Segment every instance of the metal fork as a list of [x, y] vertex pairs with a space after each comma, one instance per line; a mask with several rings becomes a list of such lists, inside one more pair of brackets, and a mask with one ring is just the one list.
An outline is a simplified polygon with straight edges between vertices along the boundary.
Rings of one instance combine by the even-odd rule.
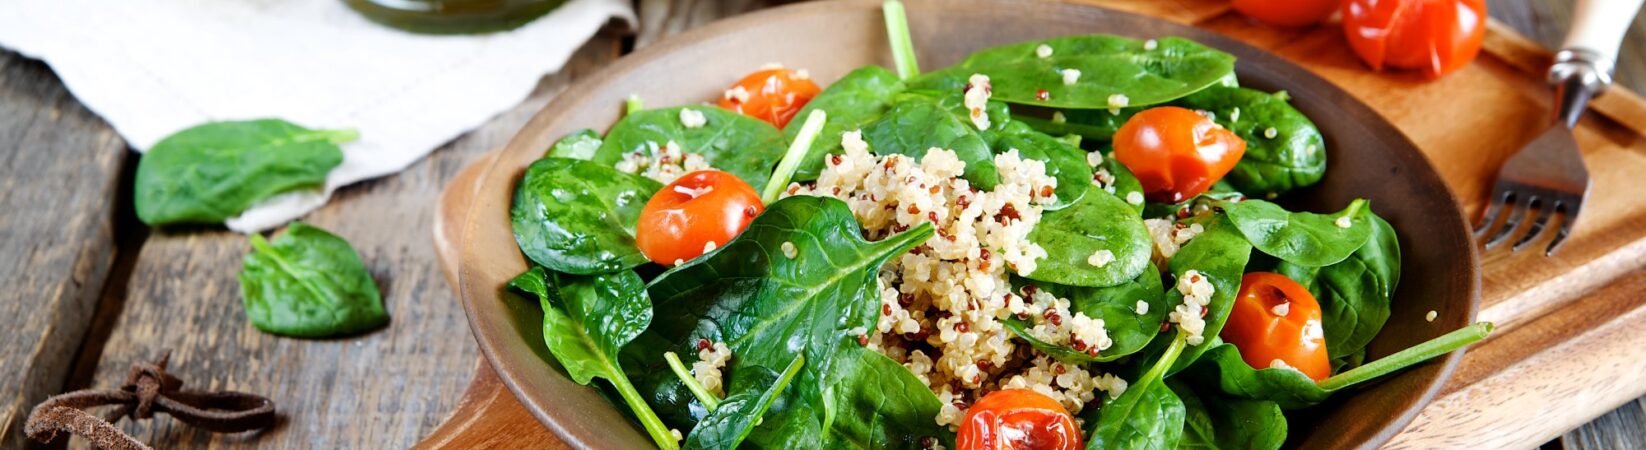
[[[1576, 6], [1573, 24], [1565, 43], [1548, 72], [1548, 81], [1553, 85], [1555, 94], [1554, 120], [1548, 129], [1510, 158], [1499, 171], [1487, 210], [1473, 230], [1477, 240], [1491, 234], [1483, 245], [1489, 250], [1505, 242], [1528, 219], [1532, 224], [1513, 246], [1515, 252], [1535, 241], [1548, 229], [1550, 221], [1558, 215], [1562, 217], [1558, 231], [1545, 250], [1545, 256], [1552, 256], [1566, 240], [1575, 224], [1589, 191], [1590, 180], [1572, 131], [1591, 98], [1610, 87], [1612, 70], [1620, 40], [1643, 0], [1580, 0]], [[1509, 214], [1499, 227], [1494, 227], [1500, 214], [1506, 210]]]

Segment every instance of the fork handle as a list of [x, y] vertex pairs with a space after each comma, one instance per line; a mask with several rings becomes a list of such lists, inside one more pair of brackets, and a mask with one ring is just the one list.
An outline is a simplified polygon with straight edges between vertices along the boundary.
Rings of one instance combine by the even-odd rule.
[[1621, 40], [1644, 0], [1578, 0], [1566, 40], [1548, 74], [1549, 82], [1556, 87], [1556, 118], [1569, 127], [1574, 126], [1591, 97], [1605, 90], [1612, 82], [1611, 77]]

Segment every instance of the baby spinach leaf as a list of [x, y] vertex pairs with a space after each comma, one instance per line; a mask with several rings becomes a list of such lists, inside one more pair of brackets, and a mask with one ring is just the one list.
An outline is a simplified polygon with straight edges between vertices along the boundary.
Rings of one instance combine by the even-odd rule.
[[[1256, 248], [1267, 254], [1291, 263], [1305, 266], [1322, 267], [1340, 262], [1369, 241], [1373, 227], [1363, 198], [1353, 201], [1343, 212], [1327, 215], [1304, 212], [1290, 212], [1276, 204], [1260, 200], [1249, 199], [1237, 202], [1217, 202], [1229, 219]], [[1340, 227], [1338, 220], [1343, 217], [1349, 217], [1348, 227]]]
[[966, 165], [963, 177], [979, 189], [990, 190], [1000, 181], [990, 147], [973, 124], [936, 98], [923, 95], [904, 94], [898, 96], [891, 108], [881, 117], [862, 128], [863, 139], [869, 144], [869, 150], [877, 155], [898, 154], [907, 155], [919, 161], [931, 147], [951, 150]]
[[1391, 225], [1373, 213], [1367, 212], [1371, 225], [1371, 235], [1368, 242], [1342, 261], [1325, 267], [1308, 267], [1282, 261], [1274, 270], [1308, 287], [1319, 303], [1323, 313], [1322, 322], [1329, 355], [1335, 357], [1353, 354], [1363, 349], [1382, 329], [1391, 312], [1392, 295], [1398, 282], [1401, 262], [1398, 239]]
[[[841, 135], [847, 132], [860, 129], [884, 115], [891, 107], [896, 95], [904, 90], [903, 82], [896, 74], [882, 67], [870, 65], [856, 69], [827, 87], [803, 107], [794, 117], [807, 117], [811, 111], [820, 109], [828, 113], [828, 120], [794, 176], [793, 181], [814, 181], [824, 168], [824, 159], [827, 155], [842, 153]], [[783, 130], [786, 141], [792, 142], [799, 132], [803, 121], [792, 121]]]
[[550, 147], [545, 156], [552, 157], [586, 160], [592, 159], [601, 146], [603, 141], [598, 133], [590, 129], [582, 129], [566, 135]]
[[594, 274], [626, 270], [647, 262], [634, 243], [634, 235], [640, 213], [645, 204], [662, 185], [648, 178], [618, 171], [610, 166], [588, 161], [550, 157], [534, 162], [527, 170], [515, 193], [511, 214], [513, 229], [521, 251], [534, 262], [554, 271], [576, 274]]
[[[1047, 256], [1040, 260], [1036, 269], [1023, 277], [1034, 280], [1075, 286], [1096, 287], [1114, 286], [1135, 278], [1146, 269], [1152, 253], [1152, 241], [1142, 220], [1131, 206], [1107, 192], [1090, 192], [1073, 205], [1063, 209], [1045, 213], [1027, 238], [1047, 251]], [[1100, 250], [1112, 253], [1113, 260], [1098, 267], [1087, 261]], [[1084, 183], [1088, 190], [1097, 190], [1089, 183]]]
[[[539, 298], [544, 315], [543, 329], [545, 344], [572, 380], [588, 386], [595, 378], [605, 379], [612, 385], [652, 438], [664, 448], [674, 448], [676, 440], [633, 385], [618, 360], [621, 349], [641, 334], [650, 324], [653, 317], [652, 304], [644, 288], [644, 283], [634, 271], [623, 271], [587, 276], [556, 273], [548, 273], [542, 283], [552, 288], [551, 295]], [[510, 284], [535, 290], [538, 281], [523, 281]], [[528, 271], [526, 276], [534, 276], [538, 273]]]
[[[858, 344], [858, 335], [873, 327], [879, 310], [876, 276], [883, 263], [932, 237], [934, 231], [927, 223], [874, 243], [863, 240], [858, 222], [845, 202], [831, 198], [796, 196], [774, 202], [738, 236], [726, 245], [660, 275], [647, 288], [657, 303], [657, 314], [672, 319], [655, 323], [650, 331], [682, 351], [700, 339], [726, 343], [734, 355], [727, 371], [735, 380], [744, 366], [778, 366], [803, 353], [806, 364], [795, 377], [794, 388], [784, 392], [744, 444], [765, 448], [792, 447], [911, 447], [924, 436], [941, 436], [933, 419], [939, 405], [936, 399], [911, 373]], [[798, 250], [792, 259], [781, 250], [786, 242]], [[867, 381], [888, 389], [862, 389]]]
[[1215, 391], [1202, 393], [1193, 388], [1191, 384], [1172, 378], [1166, 383], [1184, 404], [1186, 420], [1182, 440], [1179, 444], [1179, 449], [1250, 449], [1254, 450], [1279, 449], [1286, 439], [1288, 424], [1283, 412], [1275, 402], [1246, 399], [1228, 396]]
[[548, 274], [542, 266], [533, 265], [530, 269], [513, 278], [507, 283], [507, 287], [523, 293], [532, 294], [540, 301], [544, 301], [549, 298], [551, 289], [548, 285]]
[[700, 421], [687, 438], [684, 449], [736, 449], [750, 433], [760, 419], [788, 386], [804, 363], [804, 356], [797, 356], [780, 375], [761, 367], [747, 367], [741, 377], [760, 379], [756, 387], [729, 395], [716, 410]]
[[[622, 160], [624, 154], [638, 152], [651, 157], [658, 147], [667, 145], [672, 140], [682, 153], [701, 155], [710, 166], [733, 174], [757, 189], [765, 186], [773, 168], [783, 156], [787, 149], [783, 134], [767, 122], [720, 108], [705, 106], [683, 106], [678, 107], [644, 110], [627, 115], [614, 125], [592, 160], [603, 165], [611, 166]], [[690, 108], [704, 115], [706, 122], [703, 126], [694, 128], [686, 127], [680, 119], [680, 110]]]
[[1130, 107], [1119, 109], [1113, 112], [1105, 109], [1072, 109], [1055, 111], [1062, 117], [1056, 120], [1025, 114], [1013, 116], [1013, 120], [1019, 121], [1045, 133], [1057, 135], [1077, 135], [1087, 139], [1110, 141], [1118, 129], [1132, 116], [1148, 107]]
[[1003, 153], [1016, 148], [1021, 158], [1045, 161], [1046, 174], [1058, 180], [1055, 190], [1056, 202], [1044, 207], [1047, 211], [1062, 209], [1077, 202], [1087, 193], [1093, 174], [1092, 168], [1086, 163], [1086, 152], [1057, 138], [1034, 130], [1020, 123], [1012, 122], [1002, 131], [984, 133], [995, 153]]
[[358, 135], [352, 130], [311, 130], [277, 118], [256, 120], [206, 123], [170, 135], [156, 144], [140, 159], [135, 180], [134, 209], [140, 220], [154, 226], [180, 223], [217, 223], [239, 214], [259, 201], [278, 194], [301, 189], [323, 188], [327, 174], [342, 162], [343, 156], [338, 144], [355, 140]]
[[389, 321], [378, 288], [354, 248], [345, 240], [317, 227], [298, 222], [290, 225], [285, 232], [271, 243], [256, 233], [250, 236], [253, 251], [245, 255], [240, 276], [241, 292], [248, 319], [261, 331], [280, 335], [314, 338], [352, 334], [380, 327]]
[[[1140, 40], [1112, 35], [1083, 35], [1029, 41], [978, 51], [954, 66], [917, 77], [907, 82], [913, 87], [957, 91], [972, 73], [990, 75], [994, 99], [1011, 103], [1075, 109], [1109, 109], [1111, 95], [1124, 95], [1131, 106], [1153, 105], [1176, 99], [1217, 83], [1233, 72], [1234, 56], [1186, 39], [1174, 37], [1156, 39], [1152, 47]], [[1044, 44], [1053, 51], [1046, 57], [1040, 57], [1036, 50]], [[1078, 77], [1065, 76], [1064, 70], [1079, 70]]]
[[[1120, 285], [1098, 288], [1064, 286], [1051, 283], [1034, 283], [1036, 287], [1071, 302], [1070, 310], [1103, 321], [1112, 345], [1095, 356], [1065, 346], [1049, 344], [1032, 336], [1027, 330], [1033, 326], [1031, 322], [1013, 317], [1005, 321], [1005, 327], [1038, 350], [1068, 363], [1104, 362], [1112, 361], [1139, 351], [1160, 334], [1160, 327], [1171, 307], [1167, 305], [1160, 272], [1151, 264], [1136, 278]], [[1144, 314], [1139, 314], [1136, 307], [1140, 301], [1149, 306]]]
[[[1205, 324], [1202, 334], [1204, 340], [1201, 344], [1188, 346], [1168, 374], [1176, 373], [1192, 363], [1210, 348], [1226, 322], [1239, 288], [1252, 247], [1229, 220], [1218, 214], [1204, 224], [1205, 231], [1187, 242], [1167, 263], [1174, 279], [1181, 283], [1189, 270], [1194, 270], [1206, 278], [1215, 289], [1204, 316]], [[1167, 306], [1174, 308], [1184, 302], [1184, 294], [1174, 287], [1167, 287]], [[1152, 346], [1162, 346], [1158, 343]]]
[[1192, 94], [1174, 103], [1187, 108], [1211, 112], [1215, 122], [1238, 134], [1247, 144], [1244, 156], [1225, 179], [1241, 191], [1255, 197], [1265, 197], [1316, 184], [1324, 175], [1327, 162], [1324, 142], [1317, 128], [1308, 118], [1287, 103], [1283, 97], [1248, 88], [1214, 86]]
[[1085, 448], [1089, 450], [1132, 449], [1174, 449], [1181, 437], [1184, 427], [1184, 405], [1163, 382], [1167, 368], [1177, 362], [1185, 345], [1183, 332], [1179, 332], [1163, 342], [1167, 343], [1159, 357], [1148, 361], [1148, 369], [1119, 396], [1105, 402], [1099, 410], [1095, 421], [1088, 420], [1088, 438]]
[[[1112, 186], [1114, 190], [1113, 194], [1118, 198], [1123, 199], [1133, 198], [1132, 193], [1136, 193], [1136, 198], [1143, 198], [1144, 193], [1140, 181], [1130, 169], [1116, 159], [1105, 156], [1102, 167], [1108, 170], [1114, 181]], [[1132, 204], [1128, 201], [1131, 206], [1141, 214], [1145, 208], [1147, 204]]]

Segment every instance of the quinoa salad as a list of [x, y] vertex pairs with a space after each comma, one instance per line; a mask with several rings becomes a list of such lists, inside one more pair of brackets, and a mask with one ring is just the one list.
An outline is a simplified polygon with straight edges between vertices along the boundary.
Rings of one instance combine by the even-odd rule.
[[651, 108], [631, 95], [625, 116], [603, 134], [589, 129], [566, 135], [524, 171], [510, 213], [517, 241], [531, 268], [510, 282], [507, 290], [542, 307], [545, 352], [570, 379], [602, 392], [661, 448], [894, 448], [961, 449], [1278, 448], [1286, 444], [1288, 416], [1313, 408], [1331, 396], [1485, 338], [1492, 325], [1477, 323], [1406, 350], [1369, 358], [1367, 347], [1389, 319], [1402, 268], [1397, 231], [1362, 198], [1334, 212], [1292, 211], [1286, 197], [1321, 182], [1328, 161], [1324, 137], [1285, 94], [1240, 87], [1233, 55], [1178, 37], [1067, 36], [982, 49], [947, 69], [919, 72], [900, 3], [888, 1], [885, 9], [894, 67], [867, 66], [828, 81], [777, 63], [761, 66], [705, 103]]

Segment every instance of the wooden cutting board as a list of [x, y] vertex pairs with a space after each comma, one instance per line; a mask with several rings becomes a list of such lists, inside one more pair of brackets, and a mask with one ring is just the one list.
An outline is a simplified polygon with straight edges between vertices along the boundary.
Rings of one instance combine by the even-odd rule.
[[[1646, 101], [1625, 89], [1615, 88], [1591, 104], [1576, 133], [1593, 178], [1591, 194], [1580, 221], [1562, 252], [1552, 258], [1535, 251], [1512, 253], [1505, 249], [1484, 253], [1482, 309], [1478, 320], [1495, 322], [1499, 328], [1490, 339], [1472, 348], [1438, 397], [1387, 448], [1483, 448], [1534, 447], [1646, 393], [1646, 270], [1646, 191], [1633, 183], [1646, 177]], [[1272, 51], [1340, 85], [1390, 120], [1421, 148], [1471, 214], [1479, 215], [1497, 167], [1548, 123], [1551, 96], [1541, 80], [1552, 53], [1498, 23], [1491, 23], [1482, 54], [1471, 66], [1433, 82], [1411, 73], [1373, 73], [1357, 60], [1336, 25], [1291, 31], [1258, 26], [1229, 11], [1224, 0], [1127, 1], [1089, 0], [1108, 7], [1162, 17], [1216, 31]], [[520, 405], [483, 360], [461, 406], [420, 448], [469, 448], [566, 447]], [[464, 171], [447, 189], [436, 218], [435, 240], [450, 282], [455, 286], [455, 244], [477, 179], [493, 159], [487, 156]]]

